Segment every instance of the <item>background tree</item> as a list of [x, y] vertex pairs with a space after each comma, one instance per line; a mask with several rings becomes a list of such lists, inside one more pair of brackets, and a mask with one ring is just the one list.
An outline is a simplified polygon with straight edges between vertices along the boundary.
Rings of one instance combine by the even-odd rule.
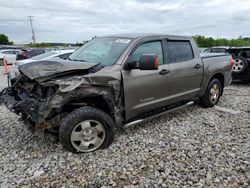
[[52, 47], [52, 45], [48, 43], [43, 42], [41, 43], [37, 43], [28, 45], [31, 47], [44, 48]]
[[13, 42], [11, 41], [9, 41], [8, 37], [6, 35], [2, 34], [0, 34], [0, 44], [5, 45], [13, 45]]
[[242, 36], [236, 39], [214, 39], [211, 37], [207, 37], [199, 35], [195, 35], [197, 36], [193, 36], [193, 37], [197, 43], [199, 47], [205, 47], [222, 46], [250, 46], [250, 38], [246, 37], [243, 38]]

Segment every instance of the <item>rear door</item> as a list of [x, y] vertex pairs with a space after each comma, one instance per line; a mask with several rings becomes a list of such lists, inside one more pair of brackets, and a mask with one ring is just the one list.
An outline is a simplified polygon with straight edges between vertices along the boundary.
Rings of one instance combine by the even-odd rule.
[[167, 40], [167, 52], [170, 72], [169, 77], [169, 81], [167, 87], [168, 87], [169, 103], [173, 103], [177, 101], [188, 99], [197, 95], [200, 90], [201, 85], [203, 77], [203, 64], [200, 57], [194, 54], [190, 40]]
[[166, 95], [165, 91], [164, 86], [167, 82], [168, 78], [168, 70], [169, 68], [164, 57], [163, 52], [162, 40], [161, 39], [157, 40], [152, 40], [144, 41], [140, 43], [134, 48], [128, 57], [135, 61], [139, 61], [141, 54], [154, 54], [158, 55], [159, 63], [159, 70], [141, 70], [137, 69], [129, 70], [123, 70], [122, 72], [124, 88], [124, 94], [126, 113], [126, 118], [127, 120], [140, 114], [162, 106], [164, 106], [165, 99]]

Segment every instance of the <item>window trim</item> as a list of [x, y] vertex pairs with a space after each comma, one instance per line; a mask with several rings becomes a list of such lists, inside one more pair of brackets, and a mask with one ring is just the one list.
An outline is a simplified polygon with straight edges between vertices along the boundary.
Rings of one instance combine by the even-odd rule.
[[174, 40], [170, 39], [167, 39], [166, 37], [165, 41], [166, 39], [167, 53], [168, 54], [170, 54], [169, 42], [188, 42], [191, 48], [193, 58], [188, 60], [173, 62], [171, 62], [170, 55], [167, 56], [167, 59], [170, 65], [171, 64], [185, 62], [194, 60], [195, 58], [193, 47], [190, 40], [181, 40], [175, 39], [177, 40], [173, 39]]

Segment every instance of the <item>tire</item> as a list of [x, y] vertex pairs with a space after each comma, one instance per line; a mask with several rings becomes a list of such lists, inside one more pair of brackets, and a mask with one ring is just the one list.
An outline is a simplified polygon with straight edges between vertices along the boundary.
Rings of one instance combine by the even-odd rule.
[[101, 110], [97, 108], [87, 106], [75, 110], [69, 114], [61, 121], [59, 131], [59, 138], [63, 148], [71, 152], [75, 153], [82, 152], [84, 153], [106, 148], [111, 144], [114, 139], [115, 129], [115, 124], [112, 118], [107, 114]]
[[[223, 89], [221, 84], [219, 80], [217, 79], [212, 79], [209, 83], [205, 93], [203, 97], [201, 97], [201, 103], [203, 106], [207, 108], [212, 107], [218, 103]], [[217, 90], [216, 88], [218, 88], [218, 92]]]
[[235, 63], [232, 68], [232, 74], [236, 74], [235, 75], [243, 73], [248, 67], [248, 65], [249, 63], [247, 59], [241, 56], [236, 57], [234, 58], [235, 62]]

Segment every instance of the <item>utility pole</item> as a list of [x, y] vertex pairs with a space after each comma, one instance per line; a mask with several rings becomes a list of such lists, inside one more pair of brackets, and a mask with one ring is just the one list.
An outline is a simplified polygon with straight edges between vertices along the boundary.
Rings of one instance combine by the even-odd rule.
[[32, 22], [33, 20], [32, 21], [33, 16], [28, 16], [29, 18], [30, 23], [32, 32], [32, 40], [34, 45], [36, 43], [35, 36], [35, 35]]

